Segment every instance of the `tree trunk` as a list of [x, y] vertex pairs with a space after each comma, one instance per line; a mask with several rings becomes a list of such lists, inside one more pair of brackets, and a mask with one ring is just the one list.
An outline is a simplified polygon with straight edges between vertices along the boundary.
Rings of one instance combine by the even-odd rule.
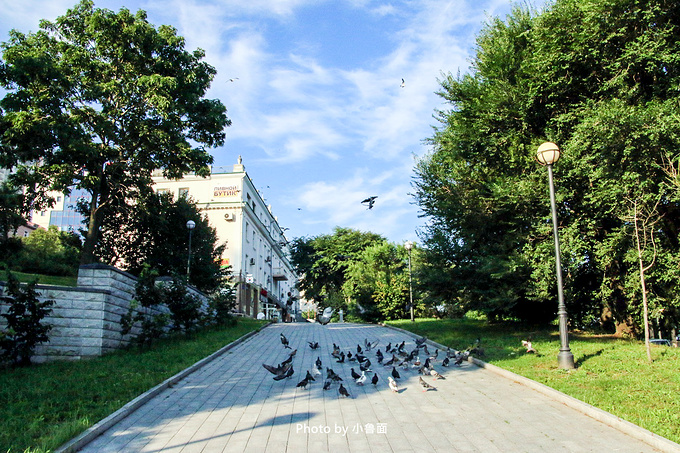
[[97, 188], [92, 191], [92, 197], [90, 203], [90, 212], [88, 222], [88, 227], [81, 255], [80, 265], [91, 264], [97, 262], [95, 254], [95, 249], [98, 242], [102, 220], [103, 213], [102, 208], [108, 201], [111, 193], [107, 190], [108, 186], [105, 180], [104, 167], [99, 174], [99, 183]]
[[648, 304], [645, 277], [645, 267], [643, 261], [642, 249], [640, 239], [640, 233], [638, 225], [638, 217], [637, 204], [635, 204], [634, 209], [635, 236], [640, 270], [640, 279], [643, 302], [644, 324], [644, 329], [646, 350], [648, 361], [652, 362], [650, 341], [648, 311]]

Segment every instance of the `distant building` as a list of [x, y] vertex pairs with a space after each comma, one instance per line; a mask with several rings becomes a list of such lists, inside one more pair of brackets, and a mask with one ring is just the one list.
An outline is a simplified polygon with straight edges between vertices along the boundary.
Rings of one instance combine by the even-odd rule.
[[54, 197], [55, 203], [53, 207], [40, 211], [32, 211], [29, 220], [38, 225], [46, 229], [55, 224], [60, 231], [71, 232], [77, 234], [86, 227], [83, 222], [85, 218], [76, 210], [77, 204], [80, 200], [90, 200], [90, 195], [87, 191], [80, 189], [73, 189], [69, 195], [55, 192], [50, 194]]
[[[222, 257], [222, 266], [230, 265], [237, 284], [237, 311], [249, 317], [256, 317], [261, 311], [268, 320], [291, 315], [295, 319], [300, 312], [297, 292], [295, 288], [297, 278], [289, 259], [288, 243], [278, 222], [271, 212], [271, 206], [267, 206], [247, 174], [239, 156], [238, 163], [232, 167], [213, 167], [208, 178], [187, 174], [180, 180], [165, 179], [159, 171], [152, 177], [155, 191], [159, 193], [171, 193], [174, 198], [187, 197], [193, 200], [201, 212], [206, 215], [211, 226], [216, 230], [218, 243], [226, 243], [226, 248]], [[56, 201], [54, 208], [33, 212], [31, 218], [34, 223], [45, 228], [55, 224], [61, 231], [78, 231], [84, 227], [83, 218], [75, 209], [77, 201], [90, 198], [87, 192], [75, 190], [68, 196], [53, 194]]]
[[219, 243], [227, 243], [221, 264], [231, 266], [234, 277], [238, 282], [237, 293], [237, 310], [247, 316], [256, 317], [260, 311], [269, 319], [285, 316], [296, 317], [300, 311], [295, 285], [297, 278], [289, 259], [288, 242], [270, 206], [266, 205], [247, 173], [239, 157], [238, 163], [232, 167], [213, 167], [208, 178], [187, 174], [181, 180], [169, 180], [160, 175], [153, 176], [154, 190], [159, 193], [171, 193], [175, 198], [186, 197], [194, 201], [200, 211], [206, 215], [210, 224], [216, 231]]

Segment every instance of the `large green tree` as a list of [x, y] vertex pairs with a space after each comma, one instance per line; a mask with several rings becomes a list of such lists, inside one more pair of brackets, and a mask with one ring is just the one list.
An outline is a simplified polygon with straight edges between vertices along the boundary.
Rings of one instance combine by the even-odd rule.
[[159, 194], [153, 192], [133, 203], [118, 205], [115, 212], [109, 212], [102, 225], [100, 240], [96, 250], [96, 255], [101, 261], [124, 269], [138, 276], [147, 265], [163, 276], [176, 275], [185, 276], [189, 257], [188, 241], [189, 231], [186, 226], [188, 220], [195, 221], [195, 227], [191, 233], [191, 262], [188, 282], [203, 291], [210, 292], [215, 291], [225, 284], [229, 269], [221, 268], [221, 257], [226, 244], [219, 244], [215, 229], [210, 226], [206, 216], [201, 214], [193, 200], [182, 197], [175, 201], [170, 194]]
[[384, 242], [385, 238], [375, 233], [358, 231], [350, 228], [336, 227], [333, 234], [321, 235], [310, 238], [295, 238], [291, 244], [291, 261], [300, 277], [298, 284], [300, 290], [304, 292], [306, 298], [315, 300], [321, 309], [328, 306], [338, 309], [343, 308], [347, 311], [347, 297], [343, 290], [343, 286], [347, 278], [346, 272], [351, 263], [358, 259], [363, 250], [379, 242]]
[[582, 326], [595, 321], [608, 328], [635, 330], [640, 324], [641, 295], [635, 245], [627, 215], [630, 199], [653, 206], [659, 198], [656, 241], [658, 258], [647, 274], [651, 309], [661, 309], [672, 323], [680, 302], [677, 273], [679, 205], [667, 179], [668, 162], [677, 162], [680, 139], [680, 110], [676, 93], [680, 82], [680, 11], [673, 2], [658, 0], [558, 0], [539, 13], [518, 6], [505, 20], [493, 19], [480, 34], [471, 72], [462, 76], [444, 75], [440, 94], [452, 107], [437, 114], [440, 124], [431, 140], [432, 151], [417, 163], [416, 200], [430, 219], [424, 238], [431, 260], [440, 263], [450, 287], [442, 287], [441, 296], [462, 307], [482, 309], [491, 316], [549, 317], [555, 310], [554, 259], [545, 169], [532, 162], [536, 148], [543, 140], [555, 141], [563, 150], [563, 158], [554, 166], [568, 310], [574, 322]]
[[205, 148], [222, 145], [225, 137], [224, 128], [230, 124], [221, 101], [203, 98], [215, 74], [215, 69], [203, 61], [203, 50], [186, 51], [184, 39], [170, 26], [155, 27], [148, 22], [144, 10], [133, 14], [125, 8], [117, 12], [96, 8], [91, 0], [84, 0], [54, 22], [42, 21], [38, 32], [25, 34], [15, 30], [10, 33], [10, 40], [1, 45], [0, 85], [8, 91], [0, 103], [0, 166], [17, 168], [11, 179], [26, 188], [26, 199], [35, 209], [51, 202], [48, 191], [54, 190], [67, 193], [74, 187], [88, 191], [91, 195], [88, 210], [88, 223], [81, 263], [92, 262], [106, 206], [133, 194], [146, 192], [151, 184], [151, 172], [161, 168], [166, 177], [179, 177], [188, 172], [206, 173], [212, 158]]

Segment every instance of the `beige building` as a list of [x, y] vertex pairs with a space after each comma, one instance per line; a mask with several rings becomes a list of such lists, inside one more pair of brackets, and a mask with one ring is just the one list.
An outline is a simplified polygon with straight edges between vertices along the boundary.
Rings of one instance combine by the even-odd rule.
[[211, 226], [215, 228], [219, 243], [227, 243], [222, 260], [223, 265], [230, 265], [235, 279], [238, 283], [237, 296], [237, 310], [247, 316], [256, 317], [261, 311], [268, 320], [285, 314], [295, 317], [300, 312], [295, 288], [296, 276], [288, 256], [288, 243], [276, 218], [255, 187], [239, 157], [238, 163], [232, 167], [212, 167], [210, 176], [205, 178], [189, 174], [179, 180], [168, 180], [159, 175], [153, 177], [155, 191], [171, 193], [175, 198], [188, 197], [194, 201], [201, 212], [206, 215]]

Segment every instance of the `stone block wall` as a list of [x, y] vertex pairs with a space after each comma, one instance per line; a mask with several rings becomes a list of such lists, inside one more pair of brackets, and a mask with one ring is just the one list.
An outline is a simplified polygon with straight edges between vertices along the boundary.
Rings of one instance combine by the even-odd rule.
[[[53, 325], [49, 335], [50, 341], [37, 347], [33, 359], [34, 363], [55, 359], [78, 359], [102, 355], [127, 345], [141, 331], [136, 325], [128, 335], [121, 335], [120, 317], [127, 313], [135, 293], [136, 277], [111, 266], [99, 264], [80, 266], [77, 287], [37, 285], [36, 290], [40, 295], [41, 300], [51, 299], [55, 301], [51, 315], [43, 320], [45, 324]], [[207, 297], [190, 286], [189, 291], [197, 295], [207, 304]], [[5, 295], [5, 285], [0, 281], [0, 295]], [[0, 327], [6, 326], [6, 320], [0, 316]], [[0, 301], [0, 313], [5, 312], [6, 306]], [[160, 313], [155, 309], [151, 314]]]

